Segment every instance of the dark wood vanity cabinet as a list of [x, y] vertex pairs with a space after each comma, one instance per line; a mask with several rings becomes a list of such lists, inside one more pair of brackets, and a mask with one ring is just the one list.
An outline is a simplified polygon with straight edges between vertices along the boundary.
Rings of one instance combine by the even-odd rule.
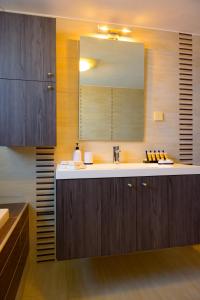
[[0, 12], [0, 103], [0, 146], [54, 146], [56, 143], [56, 105], [55, 66], [56, 28], [55, 19], [42, 17], [3, 12]]
[[178, 246], [197, 244], [200, 243], [200, 175], [181, 175], [177, 176], [160, 176], [124, 178], [84, 179], [62, 180], [57, 180], [57, 259], [61, 260], [66, 259], [85, 257], [111, 255], [122, 254], [145, 250], [159, 249]]
[[137, 250], [145, 250], [165, 248], [169, 247], [169, 227], [168, 223], [169, 221], [168, 198], [168, 176], [157, 176], [155, 177], [142, 177], [138, 178], [137, 193]]
[[101, 187], [99, 184], [99, 180], [78, 180], [63, 180], [57, 181], [57, 199], [57, 246], [57, 256], [59, 259], [74, 258], [97, 256], [101, 255], [100, 250], [100, 230], [99, 232], [101, 218], [100, 201], [102, 194]]
[[[98, 184], [101, 190], [100, 209], [101, 221], [99, 229], [100, 234], [101, 246], [101, 255], [114, 255], [132, 252], [136, 250], [136, 178], [107, 178], [103, 179], [99, 179]], [[103, 185], [103, 189], [101, 188]]]
[[134, 185], [135, 187], [135, 179], [117, 178], [108, 178], [104, 179], [97, 179], [57, 180], [57, 259], [65, 259], [86, 257], [106, 255], [126, 253], [136, 250], [136, 199]]
[[168, 203], [169, 209], [169, 227], [170, 245], [171, 247], [198, 244], [200, 243], [200, 175], [184, 175], [180, 176], [170, 176], [168, 181], [169, 187]]

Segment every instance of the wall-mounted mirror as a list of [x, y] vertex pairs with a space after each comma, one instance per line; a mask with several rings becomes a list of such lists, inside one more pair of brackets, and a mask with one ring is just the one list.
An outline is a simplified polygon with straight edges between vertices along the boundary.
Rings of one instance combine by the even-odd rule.
[[144, 130], [144, 48], [143, 44], [139, 43], [128, 42], [87, 37], [80, 37], [80, 81], [79, 104], [79, 136], [80, 140], [96, 140], [135, 141], [139, 141], [143, 140]]

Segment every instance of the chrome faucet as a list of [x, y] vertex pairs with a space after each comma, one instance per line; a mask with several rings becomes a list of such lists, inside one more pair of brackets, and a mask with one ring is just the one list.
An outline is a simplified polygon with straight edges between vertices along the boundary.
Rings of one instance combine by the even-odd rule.
[[113, 163], [114, 163], [118, 164], [120, 161], [120, 150], [119, 146], [113, 146]]

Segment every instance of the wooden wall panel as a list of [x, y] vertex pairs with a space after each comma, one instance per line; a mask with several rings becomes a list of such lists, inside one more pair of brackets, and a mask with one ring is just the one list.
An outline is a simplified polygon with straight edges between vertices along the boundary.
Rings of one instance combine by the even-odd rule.
[[56, 225], [55, 214], [55, 176], [54, 153], [54, 147], [37, 147], [36, 150], [36, 229], [36, 258], [37, 262], [54, 261], [55, 259], [55, 229]]
[[193, 130], [193, 163], [196, 164], [200, 164], [200, 40], [199, 36], [193, 36], [193, 123], [194, 121]]
[[193, 114], [193, 38], [191, 34], [179, 33], [179, 159], [182, 163], [189, 164], [193, 164], [193, 125], [194, 121]]

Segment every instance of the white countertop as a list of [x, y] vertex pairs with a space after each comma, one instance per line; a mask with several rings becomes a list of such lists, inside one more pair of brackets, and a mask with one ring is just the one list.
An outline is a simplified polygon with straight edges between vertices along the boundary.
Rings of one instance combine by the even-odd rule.
[[200, 174], [200, 166], [179, 164], [169, 165], [148, 164], [142, 163], [122, 163], [118, 164], [95, 164], [87, 166], [85, 169], [75, 170], [68, 170], [64, 165], [58, 165], [56, 171], [56, 179], [61, 179], [96, 178], [119, 177], [128, 177], [147, 176], [151, 176], [174, 175], [185, 175]]

